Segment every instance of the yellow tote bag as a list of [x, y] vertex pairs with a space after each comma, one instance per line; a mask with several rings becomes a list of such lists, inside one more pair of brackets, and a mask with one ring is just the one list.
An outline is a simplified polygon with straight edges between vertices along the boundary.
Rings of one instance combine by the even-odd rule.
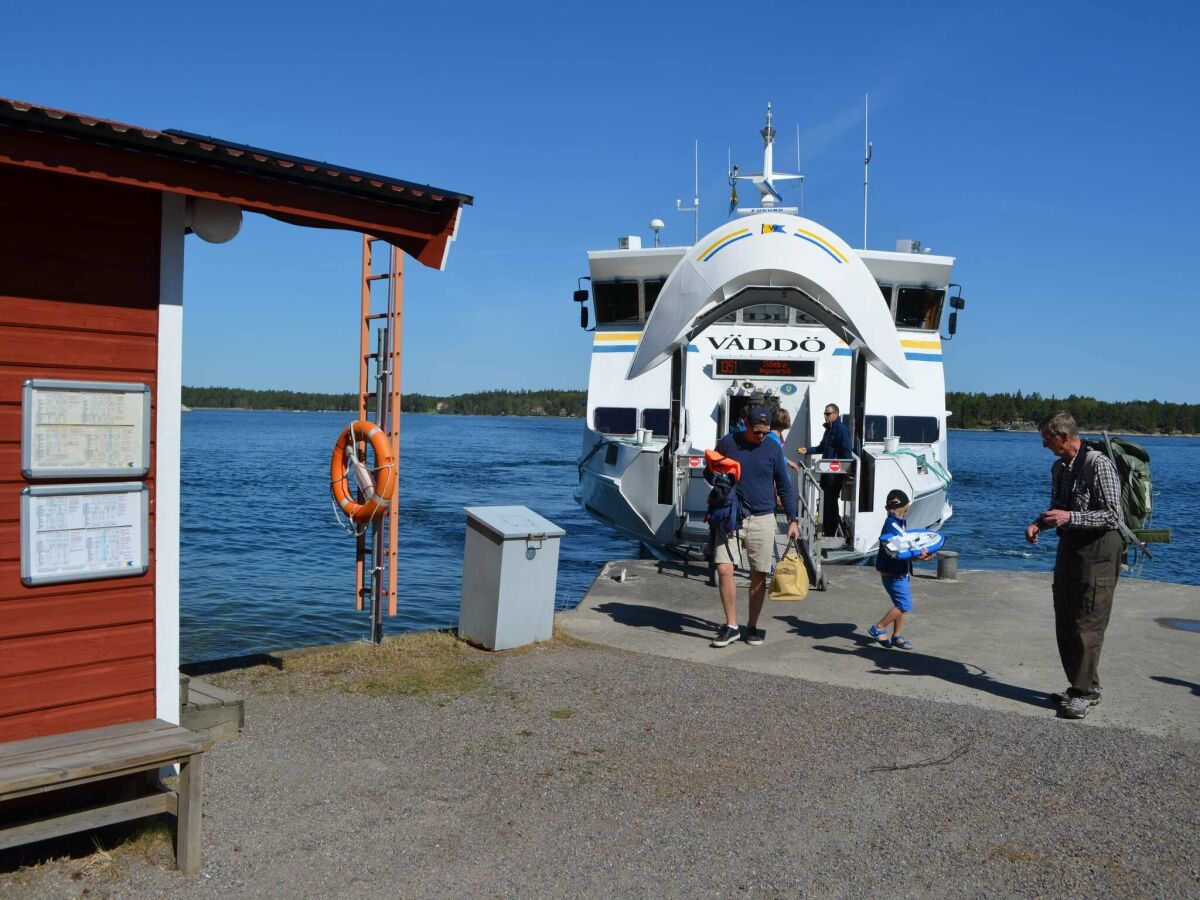
[[781, 601], [803, 600], [809, 592], [809, 580], [806, 567], [799, 556], [795, 541], [790, 541], [783, 557], [776, 565], [771, 585], [770, 596], [772, 600]]

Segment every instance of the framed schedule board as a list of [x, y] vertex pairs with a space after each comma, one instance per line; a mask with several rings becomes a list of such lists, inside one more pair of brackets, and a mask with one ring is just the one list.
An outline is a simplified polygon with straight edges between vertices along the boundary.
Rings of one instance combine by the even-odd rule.
[[23, 384], [22, 472], [28, 478], [86, 477], [143, 477], [149, 473], [150, 391], [146, 384], [30, 379]]
[[23, 489], [21, 496], [21, 580], [28, 585], [142, 575], [148, 570], [148, 488], [141, 482], [117, 483], [30, 486]]

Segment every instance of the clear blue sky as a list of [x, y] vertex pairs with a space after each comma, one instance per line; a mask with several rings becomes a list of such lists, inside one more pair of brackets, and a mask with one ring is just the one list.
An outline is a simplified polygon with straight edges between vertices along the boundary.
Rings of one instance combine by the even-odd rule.
[[[1199, 402], [1200, 276], [1189, 270], [1197, 245], [1200, 15], [1193, 3], [857, 4], [851, 13], [829, 4], [598, 3], [288, 4], [88, 4], [69, 2], [7, 6], [0, 95], [156, 128], [181, 128], [473, 194], [444, 274], [409, 263], [404, 340], [404, 388], [448, 394], [484, 388], [585, 387], [590, 345], [570, 298], [590, 249], [612, 247], [620, 234], [642, 234], [653, 215], [665, 219], [664, 243], [691, 242], [692, 219], [674, 212], [674, 199], [691, 197], [693, 138], [700, 139], [702, 234], [725, 219], [727, 146], [745, 171], [758, 171], [764, 104], [776, 105], [779, 169], [794, 166], [794, 128], [800, 126], [807, 213], [857, 246], [861, 239], [862, 99], [871, 94], [871, 246], [890, 249], [898, 237], [915, 238], [958, 260], [955, 274], [969, 303], [945, 355], [949, 389]], [[249, 214], [238, 238], [221, 247], [187, 240], [184, 383], [342, 391], [355, 387], [358, 239], [350, 234], [295, 228]]]

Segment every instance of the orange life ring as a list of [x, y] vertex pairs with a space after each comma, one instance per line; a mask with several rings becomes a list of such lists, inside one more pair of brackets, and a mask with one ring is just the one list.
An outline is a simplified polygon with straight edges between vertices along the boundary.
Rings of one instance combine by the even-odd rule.
[[[334, 499], [348, 518], [357, 523], [366, 524], [380, 517], [387, 509], [395, 490], [397, 479], [391, 444], [386, 433], [371, 422], [360, 420], [352, 424], [343, 431], [334, 446], [330, 472], [331, 489]], [[350, 482], [347, 471], [347, 458], [351, 442], [366, 441], [370, 443], [375, 455], [374, 484], [368, 486], [360, 485], [364, 496], [362, 502], [354, 500], [350, 492]]]

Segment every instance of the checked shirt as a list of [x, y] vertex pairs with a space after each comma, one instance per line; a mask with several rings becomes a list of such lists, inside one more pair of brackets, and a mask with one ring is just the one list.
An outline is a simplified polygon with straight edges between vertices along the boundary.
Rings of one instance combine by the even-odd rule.
[[1070, 524], [1062, 528], [1117, 529], [1122, 522], [1120, 502], [1121, 490], [1118, 474], [1111, 460], [1100, 452], [1083, 447], [1069, 463], [1059, 460], [1052, 467], [1051, 509], [1071, 511]]

